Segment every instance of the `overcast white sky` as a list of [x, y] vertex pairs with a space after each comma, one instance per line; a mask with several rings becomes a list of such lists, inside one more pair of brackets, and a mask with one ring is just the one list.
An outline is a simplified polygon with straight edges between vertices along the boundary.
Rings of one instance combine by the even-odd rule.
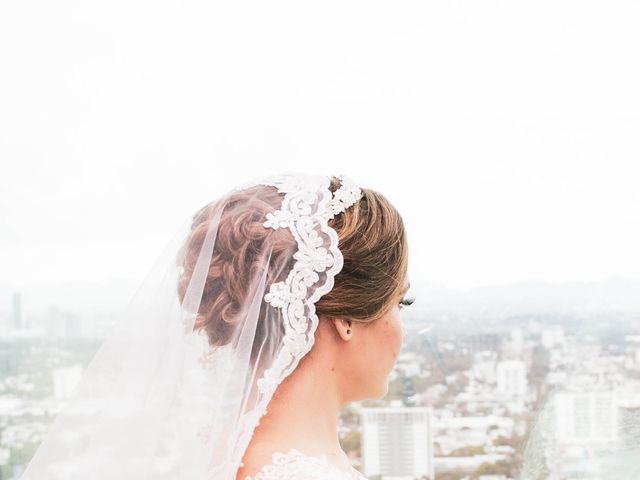
[[640, 134], [640, 3], [633, 1], [573, 1], [307, 2], [25, 1], [0, 3], [0, 283], [12, 285], [121, 277], [142, 278], [181, 222], [204, 203], [252, 176], [290, 170], [329, 174], [344, 173], [387, 196], [402, 213], [410, 235], [410, 278], [459, 288], [525, 280], [596, 280], [611, 276], [640, 277]]

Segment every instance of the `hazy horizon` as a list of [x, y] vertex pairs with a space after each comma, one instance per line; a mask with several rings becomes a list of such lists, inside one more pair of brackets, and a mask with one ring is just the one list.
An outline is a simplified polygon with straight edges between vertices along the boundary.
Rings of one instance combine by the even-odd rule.
[[[584, 313], [611, 310], [622, 310], [640, 313], [640, 278], [622, 277], [610, 277], [599, 281], [551, 282], [536, 279], [467, 288], [453, 288], [440, 284], [414, 279], [407, 296], [416, 298], [408, 314], [438, 311], [463, 312], [483, 311], [495, 309], [495, 313], [509, 311], [513, 313], [562, 312]], [[143, 280], [130, 278], [112, 278], [99, 281], [78, 282], [72, 281], [57, 284], [37, 283], [17, 288], [0, 281], [0, 313], [11, 314], [13, 293], [20, 293], [24, 312], [29, 314], [46, 312], [50, 305], [76, 313], [103, 311], [111, 314], [126, 306]]]

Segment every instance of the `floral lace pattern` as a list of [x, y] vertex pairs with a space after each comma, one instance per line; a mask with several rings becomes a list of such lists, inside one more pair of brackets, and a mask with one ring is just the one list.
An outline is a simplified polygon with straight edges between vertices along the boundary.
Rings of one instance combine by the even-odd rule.
[[341, 181], [341, 187], [334, 193], [333, 197], [329, 202], [323, 216], [327, 220], [342, 212], [351, 205], [358, 201], [362, 195], [361, 189], [349, 178], [343, 175], [338, 175], [338, 177]]
[[310, 456], [303, 453], [296, 449], [291, 449], [286, 453], [276, 452], [272, 454], [272, 463], [264, 466], [261, 469], [254, 477], [246, 476], [244, 480], [368, 480], [354, 469], [349, 472], [341, 469], [328, 462], [326, 455], [319, 457]]

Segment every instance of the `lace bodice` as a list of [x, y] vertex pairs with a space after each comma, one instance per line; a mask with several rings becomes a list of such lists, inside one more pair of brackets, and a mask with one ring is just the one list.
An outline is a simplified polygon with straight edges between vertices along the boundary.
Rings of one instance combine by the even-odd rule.
[[295, 449], [290, 449], [287, 453], [277, 452], [272, 453], [272, 463], [264, 466], [254, 477], [246, 476], [244, 480], [368, 480], [354, 469], [350, 471], [341, 470], [336, 466], [328, 462], [326, 455], [322, 455], [321, 457], [309, 456]]

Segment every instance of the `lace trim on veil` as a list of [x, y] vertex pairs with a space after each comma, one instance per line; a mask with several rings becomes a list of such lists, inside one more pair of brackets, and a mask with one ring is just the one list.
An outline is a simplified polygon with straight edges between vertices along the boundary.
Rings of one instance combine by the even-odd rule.
[[[262, 416], [267, 413], [267, 405], [277, 387], [296, 367], [301, 359], [312, 347], [318, 320], [315, 310], [315, 302], [334, 287], [334, 276], [343, 268], [343, 257], [338, 247], [339, 238], [336, 231], [327, 224], [329, 220], [360, 199], [362, 192], [353, 181], [343, 175], [339, 175], [342, 185], [333, 195], [330, 189], [330, 178], [326, 176], [314, 176], [303, 174], [287, 174], [274, 177], [265, 177], [233, 189], [240, 190], [259, 185], [275, 186], [278, 191], [285, 194], [280, 209], [268, 214], [263, 226], [274, 229], [289, 228], [299, 247], [293, 257], [297, 260], [285, 281], [272, 284], [264, 300], [274, 306], [282, 309], [285, 330], [284, 343], [274, 363], [256, 383], [261, 396], [256, 407], [240, 417], [241, 432], [232, 457], [234, 465], [244, 465], [241, 461], [250, 439]], [[324, 283], [320, 281], [319, 273], [326, 276]], [[328, 240], [328, 248], [321, 246]], [[309, 288], [314, 291], [309, 295]]]

